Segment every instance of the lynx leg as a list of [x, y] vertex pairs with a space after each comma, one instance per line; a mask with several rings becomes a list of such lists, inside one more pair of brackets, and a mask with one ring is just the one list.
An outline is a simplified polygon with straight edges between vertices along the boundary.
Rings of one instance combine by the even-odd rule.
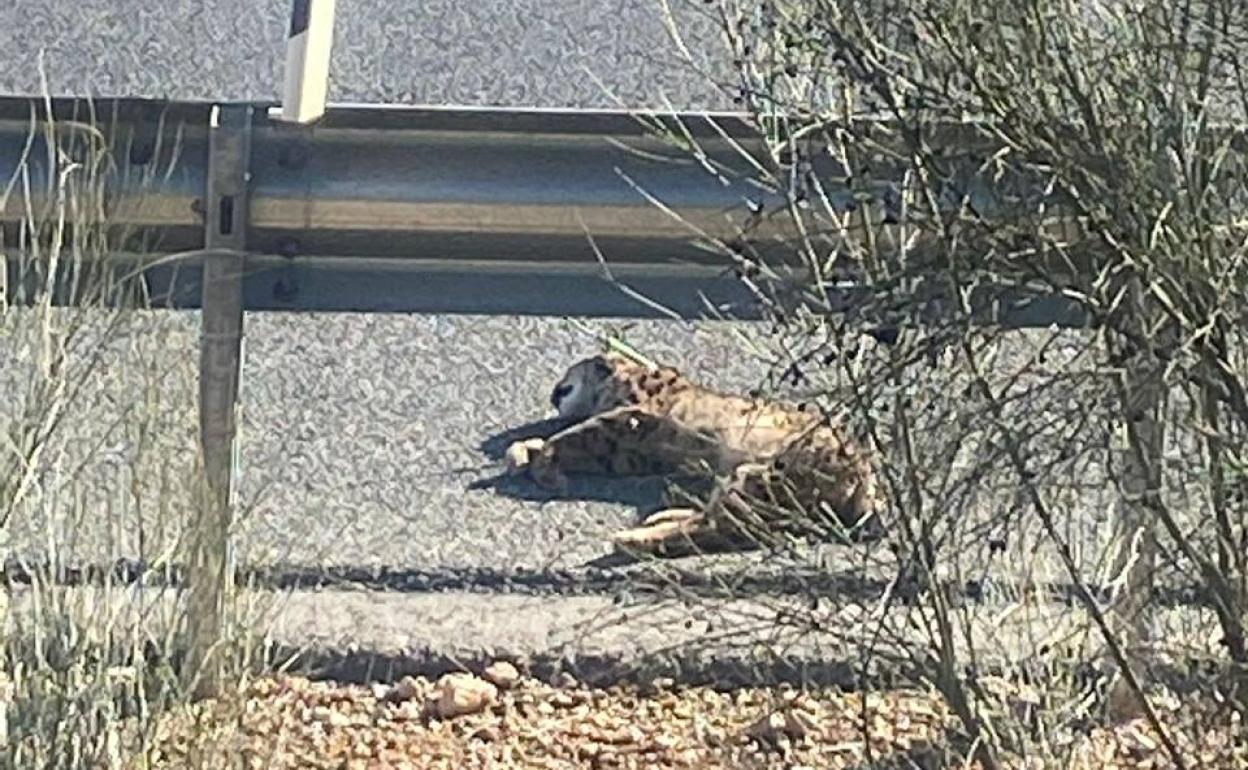
[[507, 449], [508, 461], [514, 472], [526, 471], [534, 481], [545, 486], [559, 486], [569, 472], [620, 476], [662, 474], [675, 470], [686, 456], [699, 453], [698, 441], [706, 441], [664, 418], [633, 407], [622, 407], [589, 418], [565, 429], [545, 440], [531, 439], [514, 443]]
[[691, 508], [666, 508], [655, 512], [647, 516], [642, 522], [643, 527], [662, 523], [685, 521], [703, 515], [698, 510]]
[[725, 516], [729, 509], [725, 503], [738, 493], [746, 478], [766, 467], [749, 464], [738, 467], [731, 477], [718, 479], [706, 504], [700, 508], [673, 507], [660, 510], [647, 517], [640, 526], [616, 532], [609, 539], [617, 549], [647, 553], [669, 557], [689, 555], [702, 551], [740, 550], [749, 548], [752, 544], [730, 525], [731, 515]]
[[619, 547], [671, 556], [701, 551], [747, 551], [780, 544], [796, 529], [790, 511], [795, 505], [800, 509], [811, 492], [803, 487], [802, 473], [793, 478], [773, 463], [744, 463], [736, 467], [731, 475], [717, 480], [705, 505], [698, 509], [671, 509], [658, 512], [645, 520], [642, 526], [618, 533], [612, 540]]
[[846, 464], [841, 466], [825, 462], [821, 467], [812, 467], [811, 460], [796, 451], [779, 456], [770, 463], [745, 465], [738, 468], [731, 483], [723, 487], [722, 495], [715, 501], [721, 528], [733, 530], [756, 546], [779, 545], [794, 538], [838, 542], [852, 541], [877, 530], [878, 518], [872, 515], [878, 507], [872, 478], [857, 467]]
[[758, 506], [767, 499], [760, 493], [769, 487], [774, 472], [770, 465], [762, 463], [745, 463], [736, 467], [730, 477], [720, 480], [707, 504], [707, 512], [716, 522], [720, 541], [736, 550], [753, 550], [770, 542], [764, 516]]
[[658, 555], [676, 555], [696, 548], [699, 537], [707, 532], [704, 514], [689, 509], [668, 509], [648, 518], [642, 526], [619, 531], [611, 535], [609, 540], [619, 550], [646, 552]]

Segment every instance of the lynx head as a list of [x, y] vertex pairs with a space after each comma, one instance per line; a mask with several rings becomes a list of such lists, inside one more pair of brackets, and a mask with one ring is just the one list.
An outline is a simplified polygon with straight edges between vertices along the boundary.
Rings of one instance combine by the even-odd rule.
[[603, 354], [581, 360], [572, 365], [554, 387], [549, 399], [561, 418], [578, 419], [590, 416], [598, 410], [603, 385], [612, 379], [616, 368], [613, 361]]

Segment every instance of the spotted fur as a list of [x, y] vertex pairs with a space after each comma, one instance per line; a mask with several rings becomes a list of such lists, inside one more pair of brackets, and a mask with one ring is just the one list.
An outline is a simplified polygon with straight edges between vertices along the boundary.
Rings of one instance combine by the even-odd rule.
[[878, 519], [884, 504], [870, 460], [849, 438], [843, 426], [817, 408], [721, 393], [694, 383], [670, 366], [650, 368], [622, 356], [601, 354], [573, 364], [551, 391], [550, 402], [562, 417], [576, 422], [547, 439], [529, 439], [512, 444], [507, 453], [512, 472], [526, 472], [541, 485], [559, 487], [568, 473], [626, 475], [677, 474], [714, 480], [709, 499], [696, 508], [667, 508], [647, 518], [643, 526], [616, 534], [612, 539], [620, 546], [665, 552], [681, 550], [680, 545], [699, 547], [760, 544], [793, 534], [822, 536], [854, 530], [878, 532]]

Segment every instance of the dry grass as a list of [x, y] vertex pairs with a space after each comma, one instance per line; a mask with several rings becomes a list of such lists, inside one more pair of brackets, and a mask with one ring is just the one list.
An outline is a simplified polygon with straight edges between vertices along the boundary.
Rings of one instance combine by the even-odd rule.
[[[187, 701], [178, 658], [187, 645], [187, 613], [175, 601], [159, 616], [126, 617], [106, 610], [129, 587], [106, 580], [99, 593], [62, 589], [68, 569], [127, 556], [156, 571], [183, 559], [187, 526], [198, 513], [195, 501], [200, 478], [195, 437], [194, 371], [170, 363], [168, 348], [185, 343], [162, 315], [149, 311], [144, 285], [106, 258], [126, 244], [142, 243], [148, 236], [108, 222], [116, 189], [139, 191], [178, 165], [178, 127], [166, 127], [150, 163], [138, 169], [117, 159], [128, 157], [130, 133], [112, 130], [107, 115], [48, 116], [45, 103], [34, 100], [29, 144], [13, 178], [0, 185], [0, 210], [9, 215], [0, 229], [5, 280], [0, 311], [0, 387], [6, 395], [0, 412], [0, 541], [6, 568], [0, 590], [0, 680], [3, 692], [1, 767], [27, 769], [121, 767], [123, 724], [130, 738], [146, 746], [154, 716]], [[219, 640], [219, 656], [240, 683], [250, 665], [252, 629], [239, 622]], [[98, 386], [103, 372], [120, 371], [128, 391], [118, 399]], [[14, 602], [16, 573], [22, 575], [30, 602]], [[229, 617], [240, 620], [252, 607], [231, 607]], [[172, 439], [160, 449], [154, 435]]]

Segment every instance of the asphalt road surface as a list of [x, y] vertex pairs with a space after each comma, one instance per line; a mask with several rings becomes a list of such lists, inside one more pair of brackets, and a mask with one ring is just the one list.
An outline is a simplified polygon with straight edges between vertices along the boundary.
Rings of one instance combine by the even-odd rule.
[[[594, 349], [594, 341], [559, 319], [400, 316], [252, 314], [247, 319], [241, 502], [247, 510], [241, 556], [301, 563], [389, 564], [399, 566], [539, 565], [587, 556], [589, 540], [573, 545], [577, 533], [618, 524], [628, 509], [609, 502], [540, 504], [467, 487], [490, 470], [481, 446], [492, 435], [542, 416], [549, 384], [571, 360]], [[381, 3], [339, 0], [329, 99], [337, 101], [543, 106], [652, 106], [723, 107], [705, 76], [676, 66], [657, 2], [601, 0]], [[149, 3], [94, 0], [55, 3], [20, 0], [0, 8], [0, 92], [39, 93], [45, 73], [54, 94], [129, 95], [194, 99], [273, 99], [281, 81], [289, 0]], [[133, 438], [117, 439], [109, 427], [139, 393], [162, 392], [161, 428], [153, 450], [172, 480], [190, 460], [194, 437], [193, 398], [198, 316], [188, 314], [154, 321], [160, 328], [113, 345], [118, 357], [96, 384], [97, 401], [81, 415], [82, 446], [116, 454], [114, 464], [92, 465], [108, 505], [121, 505], [115, 468], [134, 462]], [[661, 352], [732, 387], [758, 376], [732, 351], [727, 335], [645, 323], [640, 340], [661, 342]], [[77, 547], [125, 552], [138, 549], [137, 532], [110, 538], [84, 535]], [[153, 376], [138, 373], [155, 348], [167, 367], [152, 392]], [[682, 12], [688, 34], [707, 36], [710, 25], [696, 13]], [[161, 536], [155, 524], [142, 534], [144, 551]], [[25, 370], [10, 365], [9, 375], [22, 383]]]
[[[486, 0], [470, 3], [443, 0], [401, 1], [338, 0], [329, 100], [340, 101], [562, 107], [662, 106], [667, 102], [682, 108], [723, 108], [724, 99], [706, 77], [678, 64], [664, 26], [659, 0]], [[157, 4], [128, 0], [9, 0], [0, 10], [0, 92], [40, 93], [40, 52], [53, 93], [164, 97], [182, 99], [277, 99], [280, 87], [290, 0], [174, 0]], [[698, 0], [671, 0], [683, 34], [695, 41], [716, 39]], [[723, 77], [722, 57], [710, 57], [698, 66]]]
[[[420, 598], [366, 599], [357, 593], [284, 615], [291, 641], [318, 641], [332, 648], [426, 649], [463, 657], [465, 630], [484, 647], [540, 653], [558, 642], [542, 629], [569, 630], [585, 616], [584, 606], [556, 576], [604, 553], [601, 534], [630, 522], [658, 490], [652, 482], [573, 488], [583, 499], [537, 501], [522, 487], [474, 489], [500, 470], [487, 449], [498, 434], [544, 416], [549, 385], [571, 360], [594, 349], [595, 341], [561, 319], [405, 316], [252, 314], [247, 318], [241, 451], [239, 560], [280, 566], [287, 572], [384, 566], [407, 578], [402, 586], [493, 591], [519, 574], [543, 593], [518, 614], [492, 601]], [[385, 3], [339, 0], [330, 100], [523, 106], [662, 106], [722, 108], [725, 102], [701, 74], [675, 71], [656, 3], [599, 0]], [[81, 498], [49, 500], [12, 525], [6, 551], [39, 556], [55, 541], [74, 562], [155, 555], [177, 538], [178, 521], [193, 498], [187, 483], [194, 456], [198, 314], [145, 316], [121, 333], [98, 320], [88, 333], [92, 340], [109, 339], [107, 358], [67, 424], [65, 467], [79, 467]], [[45, 74], [52, 93], [224, 99], [277, 99], [289, 2], [20, 2], [0, 6], [0, 92], [40, 93]], [[629, 338], [728, 388], [746, 386], [760, 375], [739, 356], [725, 330], [706, 325], [644, 323]], [[0, 371], [5, 393], [19, 393], [38, 364], [34, 318], [10, 315]], [[621, 644], [632, 637], [627, 629], [610, 637]]]
[[[571, 361], [595, 349], [595, 341], [566, 320], [532, 318], [331, 314], [249, 314], [246, 323], [238, 542], [241, 561], [299, 569], [388, 567], [420, 574], [424, 586], [492, 591], [502, 575], [536, 575], [558, 591], [560, 576], [604, 554], [602, 534], [633, 520], [658, 492], [653, 482], [573, 486], [571, 499], [548, 501], [519, 485], [490, 486], [503, 433], [545, 416], [548, 387]], [[675, 67], [656, 3], [649, 0], [488, 0], [476, 3], [339, 0], [330, 99], [337, 101], [485, 104], [520, 106], [608, 106], [627, 106], [728, 107], [702, 75]], [[101, 365], [67, 419], [65, 438], [44, 486], [78, 490], [78, 495], [41, 497], [11, 529], [5, 551], [38, 554], [54, 541], [82, 560], [158, 554], [170, 542], [192, 496], [187, 482], [194, 455], [198, 314], [186, 313], [135, 317], [116, 330], [93, 318], [82, 340], [109, 339]], [[39, 93], [42, 67], [54, 93], [236, 99], [277, 97], [288, 8], [287, 0], [145, 3], [132, 0], [12, 0], [0, 7], [0, 92]], [[433, 608], [357, 597], [347, 600], [301, 598], [304, 637], [339, 628], [332, 645], [384, 640], [392, 618], [407, 618], [400, 646], [461, 650], [465, 630], [487, 646], [512, 644], [517, 619], [530, 618], [532, 628], [563, 629], [600, 611], [565, 596], [518, 606], [452, 599], [442, 609], [478, 613], [472, 623], [431, 622]], [[759, 381], [764, 369], [743, 354], [728, 324], [645, 322], [628, 331], [632, 342], [713, 385], [745, 389]], [[0, 355], [0, 393], [21, 394], [39, 363], [37, 321], [29, 312], [7, 315]], [[705, 22], [686, 14], [703, 39], [713, 39]], [[6, 417], [16, 417], [21, 398], [5, 398]]]
[[[246, 320], [239, 493], [241, 558], [249, 562], [438, 568], [571, 566], [600, 554], [602, 533], [628, 524], [659, 490], [652, 482], [574, 486], [568, 499], [547, 502], [530, 484], [494, 480], [503, 469], [498, 457], [507, 432], [547, 416], [549, 389], [568, 363], [595, 350], [598, 342], [569, 323], [547, 319], [381, 315], [304, 315], [250, 314]], [[146, 498], [192, 503], [189, 485], [195, 449], [195, 369], [198, 359], [198, 314], [151, 313], [124, 330], [96, 328], [85, 350], [107, 337], [107, 357], [65, 429], [77, 437], [67, 445], [108, 514], [75, 527], [79, 553], [95, 552], [98, 559], [137, 553], [140, 531], [104, 532], [104, 521], [145, 521], [143, 552], [151, 552], [169, 518], [165, 511], [138, 510], [127, 498], [129, 467], [140, 466]], [[746, 388], [751, 374], [726, 333], [698, 325], [651, 322], [630, 329], [629, 339], [726, 387]], [[34, 370], [33, 348], [14, 344], [3, 376], [13, 393]], [[68, 519], [81, 503], [65, 499], [54, 505]], [[33, 315], [25, 314], [25, 329], [35, 326]]]

